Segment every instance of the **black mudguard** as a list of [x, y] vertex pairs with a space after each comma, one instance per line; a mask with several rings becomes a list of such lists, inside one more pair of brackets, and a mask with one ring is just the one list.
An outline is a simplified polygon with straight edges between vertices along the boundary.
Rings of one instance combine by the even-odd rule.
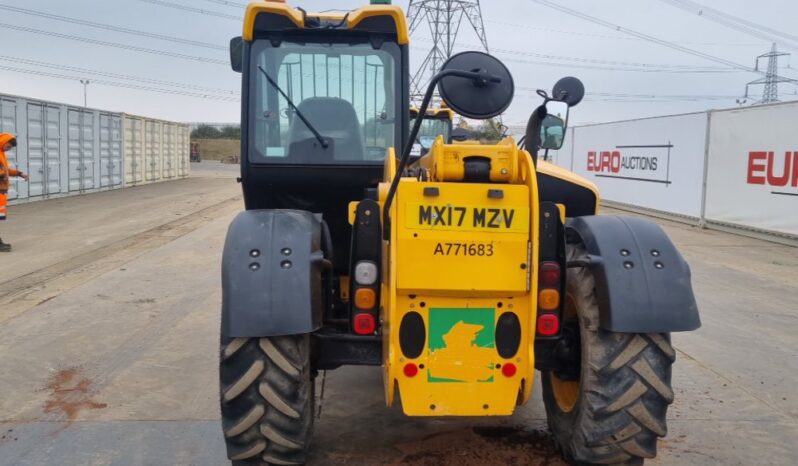
[[222, 259], [222, 335], [230, 337], [260, 337], [309, 333], [321, 328], [323, 313], [322, 275], [323, 271], [322, 233], [321, 218], [309, 212], [296, 210], [251, 210], [239, 213], [229, 227]]
[[600, 310], [600, 326], [606, 330], [631, 333], [661, 333], [694, 330], [701, 326], [698, 311], [691, 284], [691, 275], [689, 266], [659, 225], [651, 221], [635, 217], [607, 215], [572, 218], [567, 223], [567, 228], [580, 237], [590, 257], [589, 266], [594, 275]]

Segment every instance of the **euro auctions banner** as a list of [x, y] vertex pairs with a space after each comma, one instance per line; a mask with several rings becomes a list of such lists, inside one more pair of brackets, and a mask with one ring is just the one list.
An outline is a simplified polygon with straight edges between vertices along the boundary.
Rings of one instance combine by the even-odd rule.
[[705, 216], [708, 220], [798, 236], [798, 102], [794, 102], [712, 112], [710, 119], [710, 138]]
[[[598, 185], [603, 199], [666, 212], [698, 218], [701, 213], [701, 206], [704, 160], [706, 145], [707, 113], [699, 113], [576, 127], [566, 147], [562, 149], [554, 161], [589, 179]], [[566, 159], [562, 153], [569, 152], [570, 167], [564, 163]]]

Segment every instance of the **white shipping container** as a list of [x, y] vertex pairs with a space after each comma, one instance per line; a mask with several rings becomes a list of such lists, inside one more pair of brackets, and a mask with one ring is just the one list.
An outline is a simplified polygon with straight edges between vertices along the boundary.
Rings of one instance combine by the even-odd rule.
[[169, 123], [167, 124], [163, 124], [162, 137], [162, 153], [163, 157], [162, 172], [162, 177], [165, 179], [170, 179], [176, 176], [177, 131], [178, 125], [173, 123]]
[[123, 119], [124, 123], [124, 142], [125, 186], [134, 186], [145, 182], [144, 172], [145, 168], [144, 157], [144, 118], [124, 115]]
[[178, 160], [177, 173], [177, 177], [185, 177], [189, 175], [190, 157], [190, 126], [186, 125], [179, 125], [177, 131], [177, 162]]
[[[124, 134], [125, 185], [131, 186], [184, 177], [188, 176], [189, 126], [182, 124], [132, 115], [124, 114], [123, 118]], [[184, 153], [186, 158], [185, 162], [181, 161]]]
[[149, 119], [145, 121], [145, 134], [144, 138], [145, 148], [145, 162], [146, 182], [152, 182], [161, 180], [162, 170], [163, 155], [162, 148], [162, 122]]

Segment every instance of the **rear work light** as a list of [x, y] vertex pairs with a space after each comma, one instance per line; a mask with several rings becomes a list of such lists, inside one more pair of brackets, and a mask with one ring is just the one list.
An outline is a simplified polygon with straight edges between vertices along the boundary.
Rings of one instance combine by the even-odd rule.
[[541, 262], [539, 270], [540, 284], [546, 287], [558, 287], [561, 279], [561, 270], [560, 265], [556, 262], [551, 261]]
[[538, 316], [537, 323], [537, 330], [539, 334], [545, 336], [549, 336], [556, 335], [559, 331], [559, 319], [557, 315], [553, 314], [543, 314]]
[[355, 333], [362, 335], [366, 335], [371, 334], [375, 331], [376, 327], [376, 321], [374, 316], [368, 313], [359, 313], [355, 315], [353, 321], [353, 326]]

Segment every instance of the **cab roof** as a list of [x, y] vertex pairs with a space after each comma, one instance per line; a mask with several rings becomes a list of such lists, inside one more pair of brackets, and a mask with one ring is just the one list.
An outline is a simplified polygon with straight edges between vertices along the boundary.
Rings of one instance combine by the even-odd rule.
[[263, 0], [249, 3], [245, 12], [242, 38], [247, 41], [252, 41], [257, 25], [257, 30], [312, 29], [318, 30], [320, 26], [333, 29], [358, 30], [373, 32], [391, 33], [396, 35], [397, 43], [401, 45], [408, 44], [409, 38], [405, 14], [399, 6], [393, 5], [367, 5], [347, 12], [337, 11], [316, 13], [306, 12], [291, 6], [280, 0]]
[[[443, 107], [428, 108], [426, 112], [426, 116], [437, 118], [446, 118], [450, 120], [454, 120], [455, 112], [448, 107], [442, 106]], [[417, 116], [419, 108], [414, 105], [410, 107], [411, 118]]]

